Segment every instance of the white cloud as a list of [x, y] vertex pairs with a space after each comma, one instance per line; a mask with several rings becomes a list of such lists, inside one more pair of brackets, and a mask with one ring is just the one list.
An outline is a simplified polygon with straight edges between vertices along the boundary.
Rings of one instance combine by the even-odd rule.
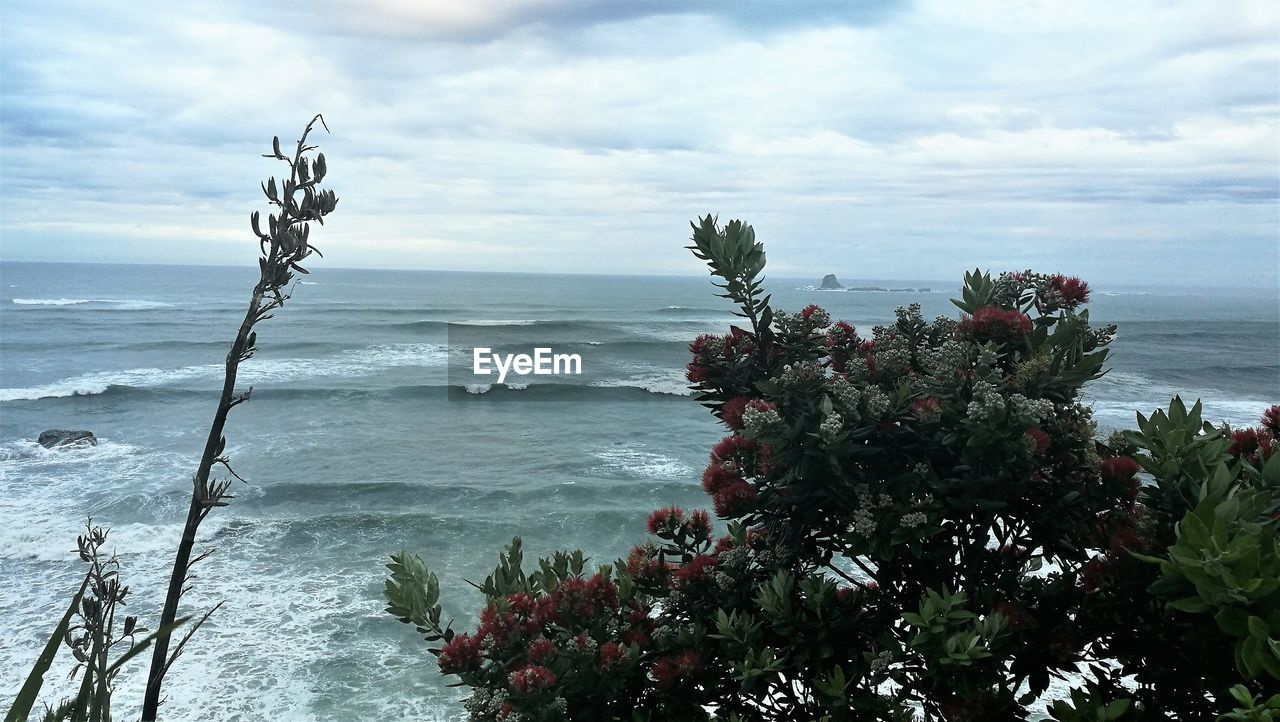
[[1201, 280], [1200, 247], [1214, 249], [1216, 283], [1277, 284], [1277, 177], [1280, 149], [1280, 12], [1270, 4], [925, 3], [854, 13], [835, 3], [809, 19], [773, 4], [675, 6], [528, 0], [434, 3], [381, 0], [368, 4], [327, 3], [314, 13], [206, 2], [179, 13], [160, 5], [17, 4], [4, 25], [0, 54], [0, 233], [2, 258], [251, 262], [251, 242], [235, 243], [269, 162], [257, 157], [274, 132], [289, 139], [313, 112], [323, 109], [335, 135], [321, 138], [342, 203], [319, 239], [332, 265], [698, 273], [682, 249], [688, 218], [707, 211], [751, 220], [769, 245], [774, 272], [818, 273], [834, 264], [884, 278], [949, 277], [980, 262], [1094, 271], [1094, 281]]

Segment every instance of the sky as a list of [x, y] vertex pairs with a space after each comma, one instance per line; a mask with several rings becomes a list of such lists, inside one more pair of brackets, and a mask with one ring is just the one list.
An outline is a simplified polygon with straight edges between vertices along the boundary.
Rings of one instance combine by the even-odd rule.
[[1272, 2], [954, 2], [497, 0], [127, 3], [13, 0], [0, 9], [0, 260], [253, 264], [256, 252], [247, 214], [265, 207], [258, 182], [280, 168], [262, 155], [274, 134], [289, 144], [315, 112], [323, 112], [333, 133], [319, 138], [340, 205], [312, 239], [334, 267], [697, 275], [703, 268], [686, 250], [690, 220], [707, 213], [750, 221], [765, 244], [773, 275], [878, 279], [955, 279], [972, 267], [1063, 272], [1103, 284], [1186, 284], [1280, 288], [1280, 4]]

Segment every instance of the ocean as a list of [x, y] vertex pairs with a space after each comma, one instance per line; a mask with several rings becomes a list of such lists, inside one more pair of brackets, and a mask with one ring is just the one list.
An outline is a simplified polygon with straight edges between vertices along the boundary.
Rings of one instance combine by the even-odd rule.
[[[698, 479], [721, 428], [684, 390], [687, 345], [698, 333], [723, 333], [735, 318], [705, 278], [334, 270], [319, 259], [284, 309], [258, 327], [259, 353], [241, 367], [241, 387], [253, 386], [253, 399], [232, 412], [226, 435], [233, 466], [248, 483], [235, 482], [233, 505], [208, 517], [198, 547], [217, 551], [199, 566], [183, 611], [193, 613], [225, 601], [169, 674], [164, 720], [463, 720], [460, 690], [447, 688], [419, 637], [384, 613], [381, 590], [387, 554], [403, 548], [420, 553], [442, 580], [445, 612], [460, 629], [473, 624], [481, 596], [463, 580], [482, 580], [511, 536], [524, 537], [527, 557], [578, 547], [599, 563], [613, 561], [643, 537], [643, 520], [658, 505], [708, 507]], [[190, 484], [220, 389], [223, 360], [246, 303], [257, 268], [0, 263], [0, 629], [0, 707], [7, 707], [74, 590], [83, 568], [71, 551], [87, 517], [108, 528], [131, 594], [127, 612], [155, 620], [190, 493]], [[1280, 310], [1275, 289], [1186, 291], [1095, 287], [1092, 319], [1120, 326], [1108, 373], [1087, 395], [1102, 428], [1132, 427], [1135, 412], [1163, 408], [1173, 394], [1204, 399], [1207, 419], [1248, 425], [1280, 397]], [[959, 281], [841, 281], [913, 291], [818, 291], [814, 279], [769, 279], [775, 306], [791, 311], [815, 302], [863, 330], [892, 320], [894, 307], [918, 301], [927, 316], [953, 314]], [[507, 385], [462, 382], [456, 366], [470, 362], [464, 342], [512, 352], [544, 346], [582, 357], [581, 375], [509, 378]], [[33, 439], [49, 428], [90, 429], [102, 442], [94, 448], [44, 450]], [[127, 715], [140, 701], [145, 659], [122, 675], [117, 697]], [[64, 649], [46, 683], [46, 701], [69, 689], [70, 656]]]

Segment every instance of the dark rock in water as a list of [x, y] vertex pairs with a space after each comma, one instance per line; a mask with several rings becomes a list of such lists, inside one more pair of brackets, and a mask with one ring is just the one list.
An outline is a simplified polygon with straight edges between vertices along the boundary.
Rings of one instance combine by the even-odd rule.
[[932, 293], [932, 292], [931, 288], [927, 287], [922, 287], [918, 289], [917, 289], [919, 293]]
[[823, 279], [821, 283], [820, 289], [842, 289], [843, 287], [838, 281], [834, 274], [827, 274]]
[[98, 442], [95, 436], [91, 431], [83, 430], [55, 430], [42, 431], [37, 440], [40, 445], [46, 448], [52, 448], [71, 445], [79, 446], [84, 445], [96, 446]]

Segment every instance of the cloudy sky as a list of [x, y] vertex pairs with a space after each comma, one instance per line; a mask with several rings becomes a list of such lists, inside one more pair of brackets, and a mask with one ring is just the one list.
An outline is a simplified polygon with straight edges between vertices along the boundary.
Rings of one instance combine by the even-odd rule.
[[313, 113], [324, 112], [334, 135], [321, 138], [340, 206], [314, 237], [332, 266], [692, 274], [701, 268], [684, 250], [690, 218], [708, 212], [751, 221], [766, 244], [774, 275], [952, 279], [973, 266], [1066, 271], [1104, 284], [1167, 281], [1276, 287], [1280, 257], [1280, 6], [1272, 2], [835, 2], [552, 0], [405, 0], [165, 3], [5, 2], [0, 26], [0, 259], [237, 264], [254, 262], [246, 214], [260, 205], [258, 179], [278, 170], [261, 157], [274, 133], [291, 141]]

